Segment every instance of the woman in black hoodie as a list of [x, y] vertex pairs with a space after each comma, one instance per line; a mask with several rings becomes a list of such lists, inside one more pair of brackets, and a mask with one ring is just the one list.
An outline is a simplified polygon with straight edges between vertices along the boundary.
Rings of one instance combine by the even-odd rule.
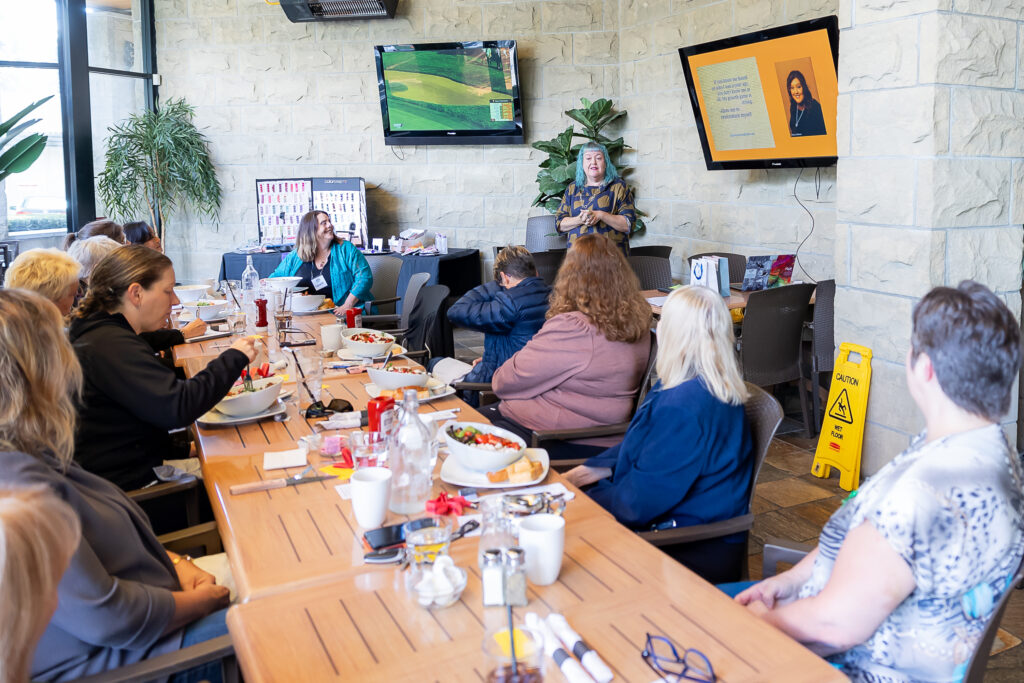
[[189, 425], [220, 401], [256, 354], [252, 338], [239, 339], [192, 379], [181, 380], [155, 354], [185, 340], [179, 331], [169, 330], [143, 339], [140, 334], [160, 330], [177, 298], [174, 292], [175, 277], [171, 261], [161, 253], [139, 245], [120, 248], [103, 259], [92, 272], [88, 293], [74, 314], [68, 333], [83, 369], [84, 383], [75, 447], [75, 458], [84, 468], [111, 481], [128, 491], [154, 480], [152, 468], [167, 460], [186, 456], [176, 448], [167, 431]]

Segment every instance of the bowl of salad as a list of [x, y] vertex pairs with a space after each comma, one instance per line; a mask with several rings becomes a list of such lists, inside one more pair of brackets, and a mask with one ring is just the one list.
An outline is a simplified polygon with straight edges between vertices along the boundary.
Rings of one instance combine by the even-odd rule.
[[181, 303], [183, 307], [188, 310], [196, 317], [204, 321], [209, 321], [224, 317], [225, 311], [228, 306], [228, 301], [205, 299], [200, 299], [195, 301]]
[[267, 378], [253, 379], [252, 384], [252, 391], [247, 391], [244, 382], [240, 382], [232, 387], [227, 394], [214, 408], [220, 412], [233, 417], [248, 417], [265, 411], [276, 401], [281, 389], [283, 378], [279, 376], [272, 376]]
[[464, 467], [470, 470], [483, 473], [500, 469], [512, 463], [521, 457], [525, 448], [525, 442], [518, 436], [508, 431], [488, 424], [465, 422], [449, 422], [444, 429], [444, 437], [452, 456]]
[[416, 365], [399, 365], [394, 362], [389, 362], [385, 368], [367, 368], [367, 372], [371, 380], [380, 390], [392, 390], [408, 386], [425, 386], [429, 376], [423, 367]]
[[342, 340], [345, 346], [357, 356], [373, 358], [385, 354], [396, 341], [392, 335], [371, 329], [361, 328], [351, 328], [343, 332]]

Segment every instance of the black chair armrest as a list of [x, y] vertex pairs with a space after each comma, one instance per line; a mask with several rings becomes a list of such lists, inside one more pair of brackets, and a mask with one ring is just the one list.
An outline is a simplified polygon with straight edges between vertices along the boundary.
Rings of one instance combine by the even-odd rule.
[[767, 578], [778, 574], [778, 564], [783, 563], [795, 565], [814, 549], [815, 545], [803, 544], [777, 538], [766, 538], [763, 552], [763, 564], [762, 577]]
[[362, 322], [364, 326], [373, 325], [385, 325], [383, 324], [394, 325], [401, 322], [401, 316], [393, 314], [375, 314], [371, 315], [362, 315]]
[[639, 536], [653, 545], [658, 546], [663, 546], [689, 543], [751, 530], [755, 516], [751, 512], [744, 515], [729, 519], [705, 524], [661, 530], [655, 530], [638, 532]]
[[234, 651], [230, 635], [224, 635], [186, 648], [147, 659], [138, 663], [78, 679], [80, 683], [116, 683], [160, 679], [206, 663], [227, 658], [234, 659]]
[[627, 421], [614, 424], [583, 428], [560, 430], [534, 430], [532, 433], [531, 446], [537, 448], [543, 441], [562, 440], [572, 440], [612, 435], [625, 434], [631, 422]]
[[451, 386], [457, 390], [469, 391], [492, 392], [493, 390], [491, 382], [470, 382], [460, 381], [452, 384]]
[[215, 522], [207, 522], [158, 536], [158, 541], [168, 550], [182, 554], [191, 554], [187, 551], [202, 547], [204, 555], [215, 554], [223, 551], [223, 545]]
[[554, 459], [550, 460], [550, 468], [559, 473], [564, 473], [572, 469], [577, 466], [582, 465], [586, 462], [586, 458], [574, 458], [572, 459]]
[[140, 504], [146, 501], [171, 495], [181, 494], [183, 496], [186, 514], [186, 524], [191, 527], [199, 523], [199, 499], [200, 483], [198, 477], [193, 477], [183, 481], [165, 482], [126, 492], [127, 496], [135, 502]]
[[400, 297], [392, 297], [388, 298], [376, 299], [370, 302], [373, 305], [388, 304], [397, 303], [403, 299]]

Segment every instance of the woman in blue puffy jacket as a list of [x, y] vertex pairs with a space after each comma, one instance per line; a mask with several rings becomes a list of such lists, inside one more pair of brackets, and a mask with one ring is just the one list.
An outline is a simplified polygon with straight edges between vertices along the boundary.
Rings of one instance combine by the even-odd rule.
[[466, 382], [489, 382], [497, 368], [526, 344], [543, 325], [548, 308], [549, 286], [539, 277], [531, 254], [523, 246], [508, 246], [499, 252], [494, 261], [494, 280], [477, 287], [467, 293], [449, 309], [448, 316], [453, 325], [480, 331], [485, 334], [484, 354], [465, 378]]

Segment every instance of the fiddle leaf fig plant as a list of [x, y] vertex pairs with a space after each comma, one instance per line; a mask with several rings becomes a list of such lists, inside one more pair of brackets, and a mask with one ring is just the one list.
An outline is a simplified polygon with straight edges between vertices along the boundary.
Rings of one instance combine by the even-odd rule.
[[[542, 206], [552, 214], [556, 213], [566, 189], [575, 178], [578, 153], [584, 142], [573, 144], [573, 138], [582, 138], [603, 144], [607, 149], [612, 162], [624, 180], [633, 169], [622, 165], [619, 160], [623, 151], [629, 148], [624, 142], [622, 137], [611, 139], [602, 134], [602, 130], [614, 121], [626, 115], [624, 110], [613, 110], [613, 102], [603, 98], [592, 102], [582, 97], [583, 107], [566, 111], [568, 117], [582, 126], [582, 131], [571, 125], [553, 139], [534, 142], [531, 146], [549, 155], [539, 165], [537, 180], [539, 192], [533, 202], [532, 206]], [[647, 215], [638, 209], [633, 234], [646, 229], [641, 216]]]
[[163, 243], [164, 229], [168, 217], [181, 207], [188, 206], [214, 220], [218, 219], [221, 196], [221, 186], [209, 153], [207, 140], [194, 124], [194, 108], [181, 99], [167, 101], [158, 110], [134, 113], [126, 120], [110, 128], [104, 167], [98, 178], [97, 190], [111, 217], [122, 222], [136, 219], [143, 210], [147, 211]]

